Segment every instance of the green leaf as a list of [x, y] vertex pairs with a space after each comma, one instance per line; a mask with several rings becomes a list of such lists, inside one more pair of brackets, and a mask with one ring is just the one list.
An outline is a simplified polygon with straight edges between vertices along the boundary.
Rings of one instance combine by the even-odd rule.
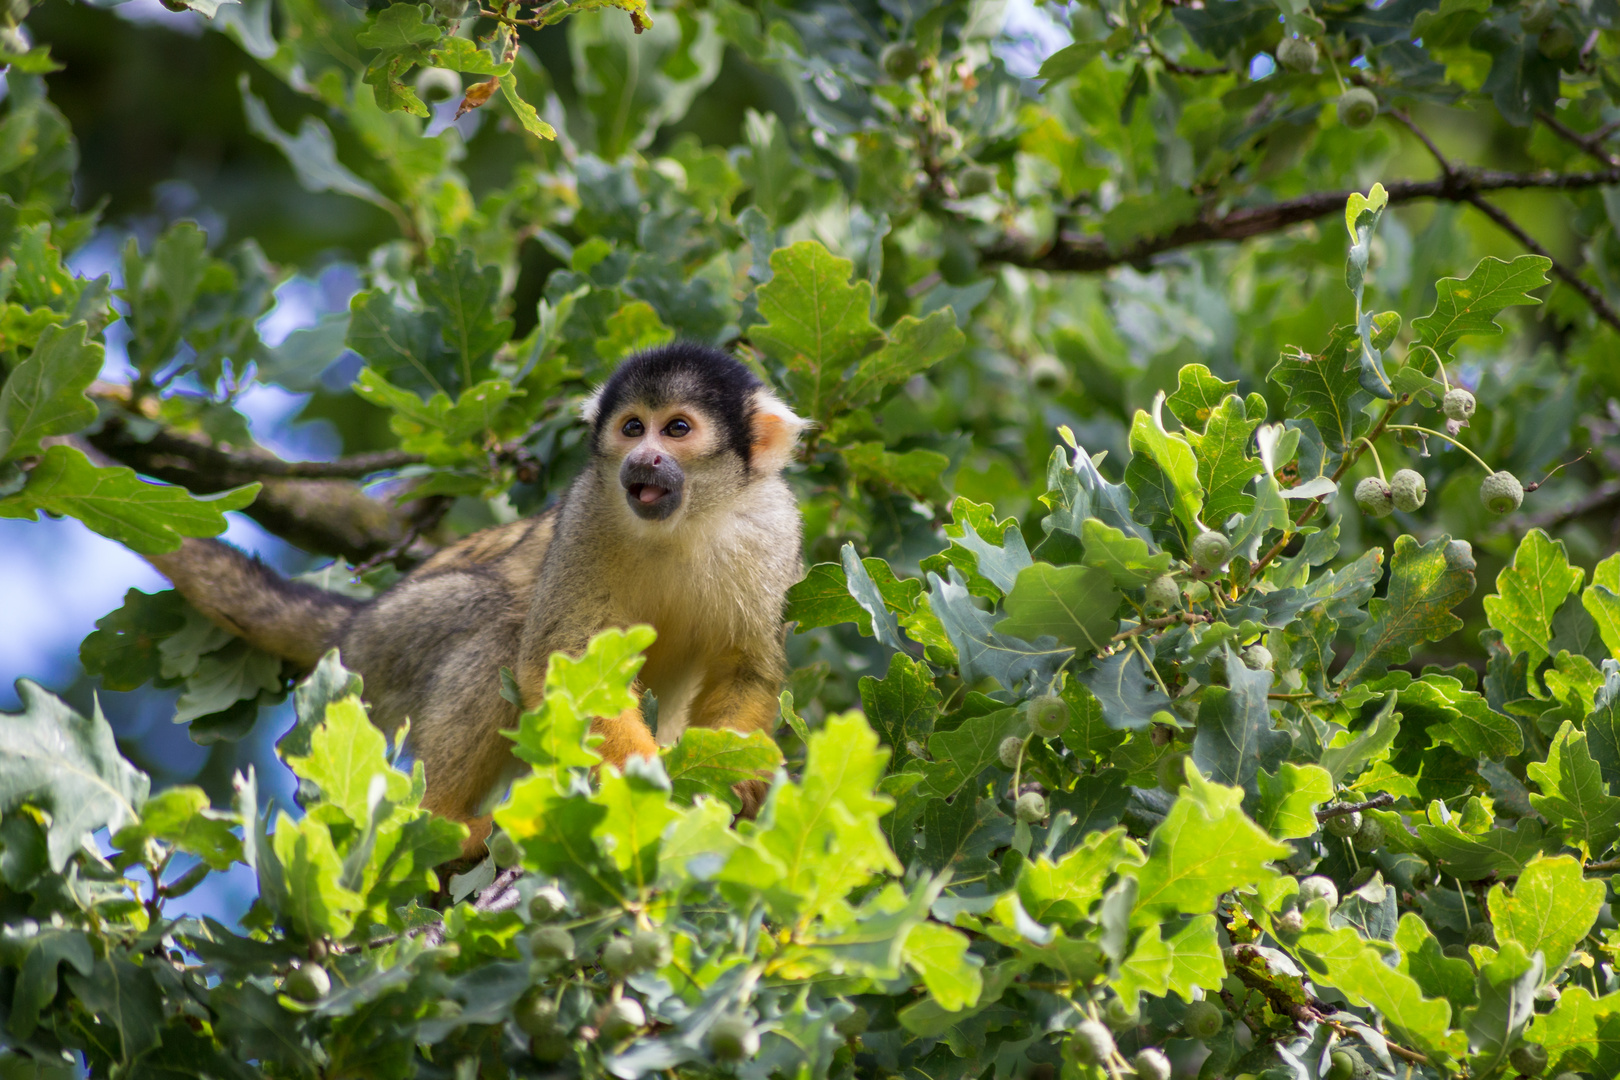
[[1581, 602], [1584, 608], [1596, 624], [1600, 637], [1612, 657], [1620, 660], [1620, 592], [1596, 581], [1582, 592]]
[[59, 989], [58, 977], [60, 965], [66, 963], [81, 976], [90, 976], [97, 961], [89, 938], [82, 930], [39, 925], [31, 921], [19, 921], [6, 927], [5, 937], [0, 940], [8, 961], [19, 969], [13, 994], [7, 1028], [12, 1035], [25, 1039], [33, 1034], [43, 1013], [50, 1009]]
[[849, 892], [867, 882], [878, 870], [898, 874], [902, 869], [884, 836], [878, 820], [893, 804], [875, 791], [888, 755], [858, 712], [830, 717], [822, 728], [811, 733], [802, 780], [774, 785], [753, 831], [729, 858], [718, 879], [733, 897], [763, 896], [767, 906], [781, 918], [804, 918], [841, 909]]
[[891, 749], [891, 772], [896, 771], [912, 756], [909, 746], [913, 743], [924, 744], [932, 732], [942, 698], [926, 665], [897, 651], [891, 656], [887, 673], [881, 680], [871, 676], [861, 677], [858, 686], [863, 710], [884, 744]]
[[1525, 1038], [1547, 1049], [1549, 1061], [1546, 1072], [1581, 1071], [1593, 1076], [1611, 1076], [1620, 1073], [1620, 993], [1611, 993], [1595, 999], [1585, 987], [1572, 983], [1565, 987], [1550, 1012], [1536, 1015]]
[[1095, 663], [1079, 677], [1100, 705], [1103, 718], [1109, 727], [1116, 729], [1141, 729], [1151, 723], [1156, 713], [1169, 710], [1172, 705], [1135, 649], [1125, 648]]
[[1197, 476], [1204, 492], [1203, 516], [1210, 526], [1220, 529], [1231, 516], [1250, 513], [1254, 506], [1254, 496], [1244, 492], [1251, 480], [1264, 472], [1262, 464], [1248, 455], [1249, 443], [1261, 420], [1248, 418], [1243, 400], [1233, 395], [1226, 398], [1209, 416], [1203, 434], [1188, 430], [1185, 436], [1192, 449], [1197, 465]]
[[929, 738], [928, 747], [932, 762], [923, 769], [924, 779], [915, 790], [920, 797], [949, 798], [985, 770], [999, 763], [998, 752], [1001, 740], [1020, 731], [1023, 722], [1014, 709], [999, 709], [992, 712], [971, 717], [952, 730], [936, 732]]
[[262, 485], [253, 483], [204, 499], [195, 498], [183, 487], [144, 483], [131, 468], [93, 466], [81, 451], [65, 445], [52, 445], [30, 474], [23, 490], [0, 500], [0, 516], [36, 521], [38, 510], [78, 518], [92, 529], [145, 555], [177, 551], [184, 536], [205, 537], [216, 536], [227, 528], [223, 512], [241, 509], [252, 503]]
[[458, 359], [446, 344], [440, 332], [438, 312], [418, 313], [399, 307], [388, 294], [380, 290], [357, 292], [350, 302], [350, 319], [345, 343], [365, 360], [368, 366], [390, 382], [405, 387], [425, 400], [435, 394], [448, 394], [461, 385]]
[[753, 342], [788, 369], [788, 385], [802, 414], [826, 423], [845, 394], [844, 372], [882, 338], [879, 330], [870, 322], [871, 284], [863, 279], [852, 282], [854, 263], [834, 256], [816, 241], [802, 241], [771, 253], [772, 279], [757, 290], [759, 312], [766, 324], [749, 330]]
[[99, 676], [103, 688], [118, 691], [133, 690], [159, 676], [160, 658], [158, 644], [185, 624], [185, 602], [178, 592], [170, 590], [150, 595], [131, 588], [126, 594], [123, 606], [96, 621], [97, 629], [80, 643], [80, 661], [87, 674]]
[[906, 934], [902, 948], [905, 963], [918, 973], [935, 1001], [948, 1012], [956, 1012], [976, 1003], [984, 986], [980, 971], [983, 965], [982, 957], [969, 953], [969, 938], [960, 932], [935, 922], [924, 922], [915, 926]]
[[559, 788], [558, 778], [551, 773], [539, 772], [516, 782], [506, 800], [494, 812], [495, 823], [521, 846], [524, 866], [560, 879], [592, 903], [619, 904], [625, 901], [623, 881], [616, 866], [604, 857], [595, 833], [609, 813], [606, 808], [574, 790]]
[[1511, 566], [1502, 570], [1496, 580], [1497, 595], [1485, 597], [1483, 603], [1490, 625], [1502, 632], [1504, 645], [1512, 652], [1528, 652], [1532, 671], [1551, 655], [1547, 646], [1552, 637], [1552, 620], [1566, 597], [1579, 588], [1584, 578], [1584, 570], [1569, 565], [1563, 542], [1550, 539], [1541, 529], [1531, 529], [1520, 541]]
[[121, 958], [99, 959], [93, 970], [87, 974], [69, 973], [66, 979], [69, 988], [82, 1006], [95, 1018], [95, 1037], [98, 1047], [125, 1067], [158, 1044], [164, 1019], [163, 1008], [164, 996], [150, 970]]
[[176, 704], [175, 723], [188, 723], [223, 712], [240, 702], [257, 700], [262, 694], [277, 694], [281, 689], [282, 660], [248, 644], [245, 640], [235, 639], [219, 650], [200, 658], [196, 668], [187, 677], [184, 691]]
[[1401, 952], [1401, 970], [1413, 978], [1425, 998], [1448, 999], [1456, 1010], [1472, 1004], [1477, 1000], [1473, 970], [1467, 961], [1445, 955], [1439, 942], [1419, 915], [1409, 911], [1401, 916], [1393, 941]]
[[841, 452], [852, 476], [860, 482], [891, 486], [917, 498], [938, 503], [946, 502], [949, 497], [941, 478], [951, 463], [948, 457], [935, 451], [918, 448], [899, 453], [885, 449], [882, 443], [873, 441], [853, 444], [842, 448]]
[[310, 192], [332, 191], [358, 198], [388, 210], [398, 208], [374, 186], [337, 161], [335, 139], [326, 124], [315, 116], [304, 116], [297, 137], [286, 134], [276, 124], [264, 102], [250, 92], [247, 72], [242, 72], [239, 83], [249, 130], [277, 147], [292, 167], [301, 185]]
[[1202, 914], [1209, 911], [1220, 894], [1234, 888], [1264, 884], [1276, 874], [1266, 863], [1288, 857], [1290, 848], [1272, 839], [1242, 812], [1243, 789], [1213, 783], [1189, 766], [1186, 786], [1149, 838], [1148, 858], [1141, 867], [1123, 871], [1135, 875], [1139, 887], [1132, 921], [1146, 924], [1171, 913]]
[[1492, 710], [1480, 694], [1464, 689], [1460, 681], [1450, 676], [1429, 674], [1400, 691], [1400, 709], [1405, 726], [1426, 730], [1435, 745], [1450, 745], [1466, 757], [1495, 759], [1518, 753], [1522, 748], [1522, 732], [1515, 721]]
[[59, 872], [89, 833], [106, 826], [112, 833], [138, 819], [150, 787], [149, 778], [124, 759], [117, 749], [112, 730], [97, 706], [89, 720], [79, 715], [61, 700], [27, 679], [19, 679], [15, 685], [23, 707], [20, 713], [0, 713], [0, 813], [10, 815], [25, 803], [48, 813], [47, 842], [52, 869]]
[[512, 320], [497, 320], [495, 316], [501, 292], [499, 270], [492, 266], [481, 266], [473, 253], [448, 237], [441, 237], [431, 249], [428, 268], [416, 276], [419, 295], [429, 310], [437, 314], [440, 333], [460, 376], [456, 384], [445, 389], [470, 388], [489, 374], [490, 361], [497, 349], [512, 337]]
[[1228, 644], [1221, 647], [1225, 653], [1228, 687], [1210, 686], [1204, 691], [1197, 717], [1197, 732], [1192, 745], [1192, 759], [1202, 771], [1214, 781], [1237, 786], [1253, 796], [1259, 793], [1257, 774], [1261, 769], [1276, 770], [1294, 744], [1290, 732], [1274, 728], [1268, 697], [1274, 677], [1269, 669], [1249, 669]]
[[1121, 865], [1141, 865], [1144, 856], [1136, 842], [1130, 839], [1122, 827], [1087, 834], [1079, 845], [1054, 862], [1045, 856], [1023, 863], [1017, 886], [1019, 899], [1028, 915], [1041, 923], [1068, 927], [1088, 917], [1092, 906], [1101, 898], [1109, 878]]
[[1369, 421], [1363, 410], [1373, 397], [1361, 386], [1355, 357], [1361, 348], [1356, 329], [1348, 325], [1333, 328], [1328, 345], [1321, 355], [1312, 355], [1294, 347], [1284, 351], [1267, 376], [1288, 393], [1287, 416], [1312, 422], [1327, 448], [1336, 455], [1343, 455], [1368, 427]]
[[222, 871], [243, 858], [242, 843], [231, 830], [241, 822], [235, 813], [212, 810], [206, 793], [199, 787], [185, 785], [167, 789], [149, 799], [142, 808], [140, 821], [126, 825], [115, 833], [112, 842], [122, 850], [131, 851], [150, 838], [169, 843], [184, 852], [195, 855], [213, 869]]
[[1239, 385], [1235, 380], [1230, 382], [1216, 378], [1205, 365], [1195, 363], [1181, 366], [1178, 373], [1178, 389], [1166, 398], [1166, 404], [1181, 425], [1191, 432], [1203, 432], [1211, 417], [1224, 399]]
[[606, 808], [607, 812], [592, 831], [605, 854], [632, 885], [644, 893], [657, 877], [660, 838], [665, 828], [679, 816], [679, 810], [670, 805], [671, 784], [660, 762], [637, 757], [629, 759], [623, 774], [612, 768], [604, 768], [599, 788], [592, 801]]
[[511, 67], [511, 63], [498, 63], [489, 50], [470, 39], [452, 36], [441, 39], [430, 55], [431, 65], [466, 74], [487, 75], [505, 74]]
[[768, 733], [761, 731], [742, 733], [723, 728], [688, 727], [679, 740], [663, 754], [662, 760], [676, 800], [690, 804], [701, 794], [711, 794], [737, 811], [742, 801], [733, 790], [733, 785], [747, 780], [768, 779], [783, 762], [781, 751]]
[[560, 774], [570, 767], [597, 765], [599, 758], [585, 743], [592, 717], [613, 717], [640, 704], [632, 686], [645, 660], [644, 651], [656, 639], [656, 633], [648, 626], [633, 626], [625, 630], [610, 629], [593, 636], [580, 658], [556, 652], [549, 659], [541, 703], [520, 717], [513, 753], [534, 766]]
[[1074, 653], [1073, 648], [1061, 644], [1054, 638], [1040, 638], [1032, 643], [991, 630], [995, 617], [977, 608], [956, 571], [952, 567], [949, 581], [941, 580], [937, 574], [929, 573], [931, 603], [958, 655], [962, 679], [971, 684], [985, 677], [992, 677], [1005, 688], [1012, 689], [1027, 681], [1032, 685], [1045, 685]]
[[920, 320], [908, 315], [903, 317], [888, 331], [886, 343], [876, 352], [861, 361], [852, 375], [844, 392], [845, 400], [851, 408], [875, 403], [886, 387], [901, 383], [958, 353], [965, 343], [965, 336], [957, 327], [953, 313], [946, 309], [933, 312]]
[[1407, 662], [1413, 647], [1425, 641], [1438, 641], [1462, 627], [1462, 621], [1450, 612], [1473, 592], [1475, 563], [1469, 543], [1442, 536], [1422, 545], [1405, 533], [1397, 538], [1385, 597], [1372, 599], [1369, 604], [1370, 621], [1358, 634], [1356, 649], [1336, 680], [1342, 686], [1381, 674], [1391, 664]]
[[42, 438], [76, 432], [97, 418], [97, 407], [83, 394], [102, 368], [104, 349], [99, 343], [86, 341], [87, 325], [81, 321], [68, 327], [45, 326], [31, 355], [15, 366], [0, 388], [0, 462], [40, 453]]
[[1029, 639], [1051, 636], [1069, 645], [1094, 653], [1107, 649], [1119, 625], [1114, 613], [1122, 600], [1109, 571], [1087, 566], [1057, 567], [1045, 562], [1036, 562], [1021, 570], [1003, 605], [1009, 616], [996, 625], [997, 632]]
[[1582, 863], [1569, 856], [1537, 857], [1522, 869], [1510, 897], [1504, 885], [1493, 885], [1486, 899], [1499, 940], [1519, 942], [1527, 954], [1542, 951], [1548, 972], [1555, 972], [1591, 929], [1605, 900], [1606, 888], [1602, 881], [1583, 879]]
[[1378, 950], [1365, 946], [1346, 964], [1330, 964], [1328, 979], [1354, 1003], [1377, 1009], [1389, 1025], [1421, 1050], [1438, 1058], [1462, 1053], [1466, 1047], [1461, 1033], [1450, 1031], [1452, 1009], [1449, 1000], [1424, 999], [1416, 980], [1388, 965]]
[[354, 914], [364, 907], [364, 899], [342, 885], [343, 865], [327, 826], [313, 815], [295, 821], [283, 811], [278, 812], [271, 845], [283, 871], [286, 893], [279, 898], [278, 915], [282, 925], [305, 940], [329, 937], [340, 940], [347, 937], [354, 926]]
[[[1530, 762], [1526, 767], [1529, 778], [1538, 784], [1543, 794], [1530, 796], [1531, 805], [1551, 823], [1564, 825], [1569, 840], [1579, 845], [1587, 858], [1603, 854], [1620, 835], [1620, 799], [1609, 795], [1598, 765], [1588, 751], [1587, 736], [1566, 719], [1552, 740], [1545, 763]], [[1548, 954], [1549, 967], [1556, 967], [1558, 961]]]
[[312, 729], [308, 756], [289, 756], [286, 763], [296, 775], [317, 787], [323, 802], [342, 811], [354, 825], [364, 825], [369, 818], [373, 801], [372, 786], [379, 778], [383, 783], [383, 797], [396, 804], [410, 797], [411, 779], [389, 763], [387, 740], [382, 731], [372, 724], [358, 697], [350, 696], [326, 706], [323, 723]]
[[1515, 829], [1493, 828], [1478, 836], [1465, 835], [1455, 824], [1438, 824], [1431, 812], [1430, 822], [1416, 826], [1419, 837], [1433, 854], [1445, 874], [1469, 882], [1493, 875], [1516, 876], [1533, 859], [1541, 853], [1545, 843], [1540, 822], [1532, 818], [1520, 819]]
[[1453, 346], [1460, 338], [1470, 335], [1496, 336], [1502, 332], [1494, 317], [1509, 306], [1539, 304], [1540, 300], [1527, 293], [1548, 284], [1546, 272], [1552, 265], [1551, 260], [1537, 255], [1522, 255], [1507, 263], [1489, 256], [1481, 260], [1466, 279], [1444, 278], [1436, 283], [1437, 299], [1431, 314], [1413, 320], [1412, 325], [1420, 343], [1432, 347], [1441, 357], [1449, 357]]
[[518, 92], [516, 78], [512, 73], [506, 72], [498, 76], [500, 87], [504, 98], [524, 129], [530, 134], [545, 140], [556, 140], [556, 130], [547, 122], [540, 118], [536, 109], [528, 102], [522, 99]]
[[1084, 546], [1083, 565], [1107, 571], [1120, 589], [1141, 586], [1163, 574], [1170, 568], [1171, 556], [1168, 552], [1151, 552], [1146, 542], [1135, 536], [1130, 536], [1096, 518], [1086, 518], [1082, 525], [1081, 539]]
[[[1186, 438], [1166, 432], [1161, 415], [1165, 395], [1161, 392], [1155, 397], [1150, 411], [1138, 410], [1132, 423], [1128, 445], [1134, 455], [1127, 470], [1128, 478], [1134, 476], [1143, 484], [1150, 485], [1167, 510], [1180, 524], [1185, 536], [1190, 538], [1202, 531], [1200, 517], [1204, 504], [1203, 491], [1199, 482], [1197, 460]], [[1132, 481], [1131, 487], [1140, 497], [1144, 489]]]
[[1299, 839], [1314, 835], [1320, 829], [1315, 814], [1316, 809], [1334, 798], [1333, 779], [1327, 771], [1316, 765], [1299, 766], [1289, 762], [1282, 762], [1274, 774], [1264, 770], [1258, 771], [1255, 778], [1260, 795], [1260, 806], [1255, 821], [1274, 838], [1280, 840]]

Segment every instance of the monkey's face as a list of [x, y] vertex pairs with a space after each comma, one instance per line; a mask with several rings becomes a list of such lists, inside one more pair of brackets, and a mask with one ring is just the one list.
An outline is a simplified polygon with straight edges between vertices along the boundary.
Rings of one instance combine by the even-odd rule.
[[604, 447], [609, 457], [620, 459], [619, 478], [628, 506], [637, 517], [647, 521], [665, 521], [674, 516], [686, 500], [689, 476], [695, 465], [723, 450], [714, 425], [698, 410], [681, 406], [654, 407], [634, 402], [620, 410], [606, 425]]

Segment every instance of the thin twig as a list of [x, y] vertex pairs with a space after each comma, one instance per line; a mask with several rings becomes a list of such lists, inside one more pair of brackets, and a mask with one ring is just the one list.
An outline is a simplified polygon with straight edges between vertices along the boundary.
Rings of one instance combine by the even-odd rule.
[[1416, 137], [1421, 141], [1440, 166], [1443, 177], [1454, 178], [1457, 171], [1432, 140], [1410, 117], [1404, 110], [1395, 109], [1389, 112], [1392, 117], [1407, 128]]
[[1620, 165], [1620, 158], [1608, 152], [1601, 147], [1601, 136], [1597, 134], [1591, 135], [1583, 135], [1573, 130], [1546, 111], [1537, 111], [1537, 117], [1555, 133], [1581, 150], [1586, 154], [1610, 166]]
[[1318, 822], [1324, 822], [1332, 818], [1347, 815], [1365, 810], [1374, 809], [1390, 805], [1395, 802], [1395, 796], [1387, 792], [1381, 793], [1366, 801], [1352, 804], [1342, 804], [1315, 811]]
[[1213, 621], [1213, 617], [1207, 614], [1188, 612], [1181, 612], [1169, 616], [1145, 619], [1136, 626], [1113, 635], [1112, 641], [1118, 642], [1149, 631], [1184, 623], [1191, 624]]
[[1620, 331], [1620, 313], [1616, 312], [1598, 290], [1580, 278], [1535, 240], [1506, 213], [1486, 200], [1477, 192], [1470, 192], [1465, 198], [1500, 227], [1512, 235], [1527, 249], [1551, 262], [1553, 272], [1583, 296], [1599, 317], [1616, 329]]

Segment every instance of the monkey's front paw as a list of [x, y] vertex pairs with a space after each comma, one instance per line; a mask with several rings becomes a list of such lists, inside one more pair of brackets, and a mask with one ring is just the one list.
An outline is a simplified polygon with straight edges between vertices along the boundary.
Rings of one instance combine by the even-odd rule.
[[756, 818], [765, 801], [769, 788], [769, 783], [763, 780], [753, 779], [736, 782], [731, 788], [742, 802], [737, 817], [752, 820]]

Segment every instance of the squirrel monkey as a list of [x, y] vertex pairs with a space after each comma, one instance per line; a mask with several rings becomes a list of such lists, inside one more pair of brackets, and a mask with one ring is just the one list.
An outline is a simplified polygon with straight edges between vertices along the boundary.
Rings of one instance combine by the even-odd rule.
[[310, 667], [335, 644], [346, 666], [361, 673], [373, 721], [390, 733], [409, 717], [408, 750], [425, 765], [427, 809], [470, 826], [467, 854], [481, 849], [490, 819], [477, 816], [488, 796], [522, 769], [501, 730], [516, 726], [519, 710], [500, 695], [500, 668], [513, 670], [525, 709], [539, 703], [549, 656], [556, 652], [578, 655], [597, 631], [645, 622], [658, 630], [639, 678], [660, 702], [656, 740], [637, 708], [592, 721], [604, 760], [621, 768], [631, 755], [653, 756], [690, 725], [750, 731], [772, 727], [785, 666], [782, 613], [785, 593], [802, 575], [800, 513], [782, 472], [805, 424], [743, 365], [721, 351], [694, 344], [671, 344], [626, 359], [582, 408], [590, 433], [590, 462], [554, 507], [535, 517], [480, 531], [434, 555], [390, 589], [364, 602], [291, 581], [220, 541], [187, 539], [177, 552], [148, 558], [210, 620], [268, 652]]

